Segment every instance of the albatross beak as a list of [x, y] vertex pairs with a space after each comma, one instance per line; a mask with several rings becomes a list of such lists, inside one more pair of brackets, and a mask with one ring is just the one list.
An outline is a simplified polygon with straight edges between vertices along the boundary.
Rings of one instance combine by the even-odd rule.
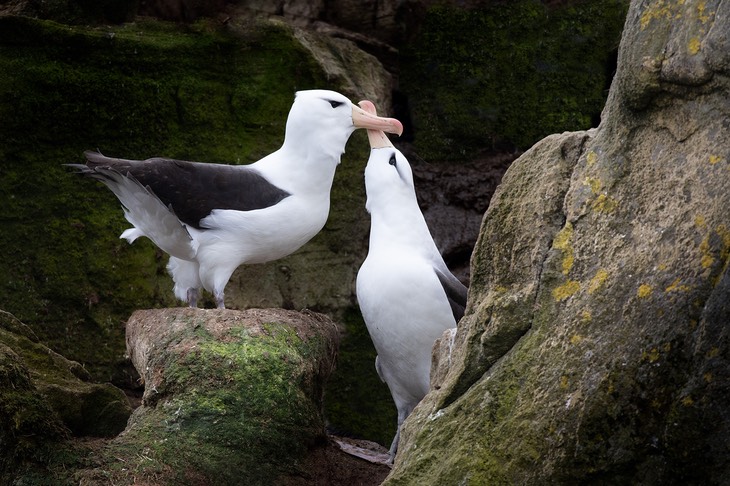
[[[371, 148], [372, 149], [391, 147], [393, 147], [393, 145], [383, 131], [368, 129], [367, 132]], [[363, 100], [358, 103], [361, 108], [367, 113], [374, 116], [376, 115], [376, 108], [373, 103], [367, 100]]]
[[367, 112], [361, 108], [353, 104], [352, 107], [352, 117], [353, 125], [357, 128], [365, 128], [371, 130], [378, 130], [399, 135], [400, 136], [403, 131], [403, 126], [399, 120], [392, 118], [379, 117], [373, 114]]

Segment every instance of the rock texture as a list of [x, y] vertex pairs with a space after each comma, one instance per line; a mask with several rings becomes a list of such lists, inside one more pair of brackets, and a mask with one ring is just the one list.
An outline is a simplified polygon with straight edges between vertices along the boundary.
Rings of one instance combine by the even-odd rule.
[[123, 392], [109, 384], [91, 384], [89, 375], [79, 363], [68, 360], [43, 345], [29, 328], [9, 313], [0, 310], [0, 442], [2, 449], [0, 456], [0, 484], [11, 484], [16, 473], [22, 469], [31, 469], [35, 463], [46, 463], [51, 455], [71, 436], [113, 436], [123, 430], [131, 413], [131, 408]]
[[322, 413], [323, 387], [334, 365], [339, 336], [336, 326], [330, 319], [320, 314], [272, 309], [253, 309], [245, 311], [176, 308], [171, 309], [136, 311], [127, 322], [127, 344], [129, 355], [145, 383], [143, 403], [134, 413], [125, 431], [100, 451], [94, 467], [81, 472], [82, 484], [94, 484], [98, 481], [132, 484], [136, 481], [148, 484], [271, 484], [281, 476], [297, 475], [299, 462], [306, 458], [308, 451], [326, 443]]
[[486, 214], [472, 261], [472, 277], [467, 314], [459, 325], [453, 347], [441, 343], [436, 372], [441, 387], [427, 396], [407, 421], [395, 467], [385, 484], [723, 484], [730, 473], [727, 452], [730, 442], [730, 420], [726, 411], [730, 396], [730, 150], [730, 78], [730, 4], [718, 0], [677, 2], [632, 1], [620, 47], [618, 69], [598, 130], [550, 136], [537, 144], [509, 168]]

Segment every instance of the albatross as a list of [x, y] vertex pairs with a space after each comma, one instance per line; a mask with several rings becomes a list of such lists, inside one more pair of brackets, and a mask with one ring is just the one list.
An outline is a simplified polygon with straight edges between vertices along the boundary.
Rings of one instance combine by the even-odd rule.
[[[356, 294], [360, 309], [377, 353], [375, 365], [379, 377], [387, 384], [397, 409], [397, 430], [389, 451], [391, 463], [397, 451], [401, 428], [404, 421], [429, 390], [432, 346], [447, 328], [454, 328], [463, 315], [466, 304], [467, 289], [449, 270], [435, 244], [417, 202], [412, 172], [407, 159], [395, 148], [382, 131], [368, 130], [371, 152], [365, 171], [366, 207], [371, 216], [371, 223], [368, 254], [357, 274]], [[368, 101], [361, 101], [359, 106], [374, 114], [375, 106]]]
[[297, 91], [286, 122], [284, 141], [280, 149], [252, 164], [239, 166], [184, 161], [158, 157], [141, 161], [106, 157], [98, 152], [85, 151], [86, 164], [67, 164], [82, 174], [102, 182], [114, 193], [122, 204], [125, 218], [133, 225], [119, 236], [130, 243], [145, 235], [170, 256], [167, 268], [174, 280], [174, 296], [196, 308], [201, 287], [212, 293], [218, 308], [224, 308], [224, 290], [234, 270], [242, 264], [262, 263], [285, 257], [300, 248], [320, 231], [328, 217], [333, 176], [349, 138], [356, 128], [376, 129], [400, 135], [404, 129], [397, 119], [379, 117], [365, 111], [337, 92], [325, 90]]

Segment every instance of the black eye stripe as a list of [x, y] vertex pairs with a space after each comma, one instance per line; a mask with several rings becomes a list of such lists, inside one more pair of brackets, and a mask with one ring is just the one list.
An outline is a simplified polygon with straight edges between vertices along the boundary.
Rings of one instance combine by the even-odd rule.
[[396, 166], [396, 158], [394, 153], [390, 158], [389, 160], [389, 164], [393, 166]]
[[341, 105], [343, 104], [343, 102], [332, 100], [328, 100], [328, 101], [332, 107], [332, 108], [336, 108]]

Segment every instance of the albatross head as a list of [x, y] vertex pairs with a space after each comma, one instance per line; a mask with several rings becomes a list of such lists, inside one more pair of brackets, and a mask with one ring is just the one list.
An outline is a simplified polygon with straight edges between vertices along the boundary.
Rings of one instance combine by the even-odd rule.
[[287, 120], [285, 140], [285, 144], [292, 144], [301, 150], [308, 146], [316, 147], [317, 150], [323, 150], [338, 158], [344, 151], [346, 143], [352, 133], [358, 128], [377, 130], [400, 135], [404, 129], [402, 125], [397, 119], [380, 117], [370, 113], [355, 105], [346, 97], [337, 92], [325, 90], [298, 91]]
[[[374, 205], [381, 205], [385, 207], [398, 207], [405, 201], [412, 202], [416, 200], [413, 176], [410, 165], [404, 155], [397, 149], [393, 145], [384, 133], [378, 129], [368, 129], [368, 135], [371, 148], [371, 153], [365, 171], [365, 181], [367, 196], [366, 209], [372, 213]], [[362, 110], [372, 116], [376, 115], [376, 109], [373, 103], [367, 100], [362, 100], [359, 104]]]

